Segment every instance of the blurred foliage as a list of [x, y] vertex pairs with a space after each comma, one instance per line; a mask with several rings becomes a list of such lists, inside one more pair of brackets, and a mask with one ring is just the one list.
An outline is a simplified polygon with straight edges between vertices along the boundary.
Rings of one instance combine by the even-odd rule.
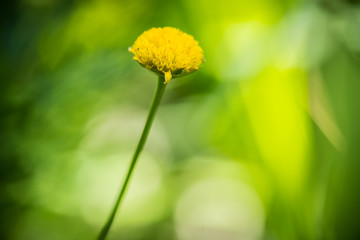
[[147, 239], [167, 240], [240, 239], [244, 240], [267, 239], [357, 239], [360, 234], [360, 192], [358, 187], [360, 167], [360, 110], [358, 106], [360, 98], [360, 2], [356, 0], [263, 0], [253, 1], [217, 0], [135, 1], [115, 0], [69, 1], [53, 0], [15, 0], [1, 2], [0, 101], [0, 189], [0, 239], [91, 239], [96, 236], [111, 207], [141, 131], [156, 83], [156, 76], [137, 65], [127, 49], [143, 31], [155, 26], [174, 26], [194, 36], [203, 48], [206, 60], [201, 70], [181, 79], [173, 79], [169, 85], [123, 205], [119, 211], [109, 239]]

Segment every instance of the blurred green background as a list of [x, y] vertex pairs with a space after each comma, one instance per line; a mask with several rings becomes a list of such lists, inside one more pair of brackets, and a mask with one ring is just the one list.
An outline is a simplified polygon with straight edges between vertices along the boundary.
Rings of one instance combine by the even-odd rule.
[[142, 32], [152, 27], [173, 26], [194, 36], [203, 48], [206, 61], [200, 70], [186, 77], [172, 80], [167, 88], [145, 148], [139, 160], [125, 200], [118, 213], [108, 239], [154, 240], [292, 240], [300, 239], [311, 240], [360, 239], [360, 16], [360, 2], [355, 0], [173, 0], [135, 0], [131, 1], [101, 0], [83, 1], [37, 0], [2, 1], [1, 12], [0, 159], [0, 239], [29, 240], [95, 239], [111, 208], [141, 132], [157, 80], [156, 76], [136, 63], [127, 49]]

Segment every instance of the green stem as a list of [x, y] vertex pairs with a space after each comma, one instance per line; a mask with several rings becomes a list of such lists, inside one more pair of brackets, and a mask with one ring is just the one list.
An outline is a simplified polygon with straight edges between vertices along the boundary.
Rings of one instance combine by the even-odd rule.
[[159, 76], [157, 88], [152, 101], [144, 128], [137, 146], [130, 164], [126, 177], [113, 208], [97, 239], [101, 240], [105, 239], [111, 226], [122, 199], [123, 199], [130, 179], [136, 163], [139, 156], [146, 142], [149, 132], [157, 110], [164, 92], [166, 84], [165, 85], [163, 76]]

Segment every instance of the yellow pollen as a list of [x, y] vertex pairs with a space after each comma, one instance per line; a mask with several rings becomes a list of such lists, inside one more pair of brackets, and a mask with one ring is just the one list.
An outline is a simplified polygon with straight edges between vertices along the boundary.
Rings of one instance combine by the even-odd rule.
[[172, 76], [172, 75], [170, 71], [164, 73], [165, 77], [165, 83], [167, 83], [171, 80]]
[[203, 61], [203, 52], [197, 41], [192, 36], [182, 32], [176, 28], [168, 27], [162, 28], [153, 28], [146, 31], [138, 37], [133, 46], [128, 49], [134, 54], [133, 58], [146, 68], [153, 71], [164, 75], [165, 83], [169, 82], [171, 78], [178, 77], [185, 75], [199, 69], [199, 67]]

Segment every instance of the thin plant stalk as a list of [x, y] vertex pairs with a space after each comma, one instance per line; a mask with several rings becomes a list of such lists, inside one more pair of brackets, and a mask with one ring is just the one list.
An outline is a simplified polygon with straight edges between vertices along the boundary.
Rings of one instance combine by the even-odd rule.
[[138, 158], [145, 144], [155, 116], [163, 95], [166, 85], [164, 81], [164, 77], [159, 75], [158, 84], [151, 104], [146, 122], [144, 128], [133, 156], [130, 164], [124, 181], [118, 196], [111, 212], [97, 239], [101, 240], [105, 239], [107, 235], [115, 217], [117, 210], [119, 207], [121, 202], [124, 197], [127, 187], [131, 177]]

